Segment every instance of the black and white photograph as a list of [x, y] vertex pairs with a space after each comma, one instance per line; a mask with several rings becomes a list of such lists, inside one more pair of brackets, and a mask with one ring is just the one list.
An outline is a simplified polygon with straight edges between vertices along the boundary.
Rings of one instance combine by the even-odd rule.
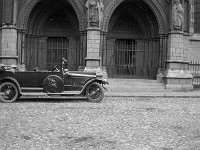
[[200, 0], [0, 0], [0, 150], [200, 150]]

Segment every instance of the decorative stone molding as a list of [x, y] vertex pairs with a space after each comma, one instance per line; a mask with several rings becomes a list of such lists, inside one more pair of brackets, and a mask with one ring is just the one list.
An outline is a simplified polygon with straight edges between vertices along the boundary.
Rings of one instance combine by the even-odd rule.
[[[157, 19], [159, 27], [159, 33], [161, 34], [165, 33], [167, 26], [168, 28], [167, 17], [165, 13], [159, 3], [159, 2], [151, 0], [144, 0], [145, 3], [151, 8], [155, 15]], [[114, 1], [110, 1], [110, 2], [106, 7], [105, 11], [104, 12], [103, 31], [108, 31], [108, 27], [109, 21], [113, 13], [118, 6], [123, 2], [125, 1], [123, 0], [116, 0]]]
[[[31, 12], [36, 5], [40, 0], [27, 0], [25, 1], [24, 1], [22, 6], [18, 15], [18, 19], [17, 26], [20, 28], [25, 30], [27, 27], [28, 19]], [[84, 13], [85, 15], [84, 9], [82, 7], [81, 3], [77, 0], [65, 0], [68, 1], [70, 3], [74, 10], [77, 16], [79, 23], [79, 30], [84, 30], [85, 28], [85, 21], [86, 19]]]
[[192, 79], [193, 77], [190, 71], [188, 70], [178, 70], [168, 69], [165, 74], [167, 75], [163, 75], [167, 78], [175, 78], [188, 79]]

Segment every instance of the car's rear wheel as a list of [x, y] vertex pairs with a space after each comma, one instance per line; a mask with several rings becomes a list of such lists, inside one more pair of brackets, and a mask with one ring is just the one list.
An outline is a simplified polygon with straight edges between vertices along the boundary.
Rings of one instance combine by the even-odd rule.
[[17, 89], [16, 85], [11, 82], [5, 82], [1, 84], [0, 87], [0, 99], [2, 102], [9, 103], [13, 102], [18, 99], [19, 95], [18, 89]]
[[90, 84], [86, 89], [86, 95], [88, 99], [89, 102], [95, 102], [95, 103], [99, 102], [103, 99], [104, 95], [104, 91], [102, 87], [99, 83], [94, 82]]

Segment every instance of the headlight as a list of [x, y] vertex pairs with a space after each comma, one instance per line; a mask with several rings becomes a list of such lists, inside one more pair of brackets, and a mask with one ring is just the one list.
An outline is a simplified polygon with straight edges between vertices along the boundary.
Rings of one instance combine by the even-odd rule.
[[102, 80], [104, 83], [105, 84], [110, 84], [106, 81], [108, 80], [103, 78]]

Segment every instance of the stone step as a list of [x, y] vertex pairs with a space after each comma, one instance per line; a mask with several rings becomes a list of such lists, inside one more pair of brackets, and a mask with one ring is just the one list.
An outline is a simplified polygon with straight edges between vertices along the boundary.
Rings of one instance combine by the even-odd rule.
[[110, 78], [108, 79], [109, 85], [106, 85], [106, 88], [111, 92], [146, 92], [159, 92], [166, 91], [164, 84], [165, 83], [159, 83], [159, 82], [155, 80], [139, 79], [112, 79]]
[[160, 83], [156, 80], [142, 79], [122, 79], [118, 78], [120, 79], [116, 78], [108, 78], [107, 80], [112, 83], [117, 83], [121, 82], [126, 83], [146, 83], [144, 84], [149, 83], [156, 83], [163, 84], [161, 83]]

